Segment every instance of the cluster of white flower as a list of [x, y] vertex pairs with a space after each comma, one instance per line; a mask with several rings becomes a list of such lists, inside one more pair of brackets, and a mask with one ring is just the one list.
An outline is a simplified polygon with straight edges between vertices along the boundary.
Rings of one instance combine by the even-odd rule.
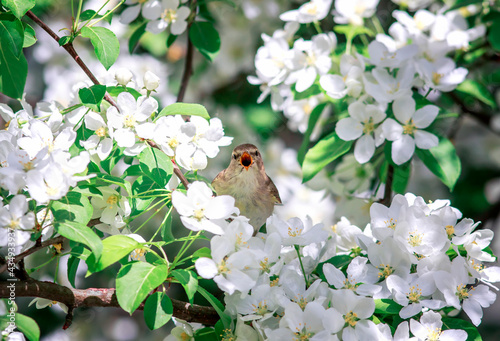
[[[413, 17], [403, 11], [393, 11], [393, 17], [397, 20], [389, 27], [389, 35], [379, 33], [367, 47], [368, 58], [358, 54], [351, 55], [349, 44], [338, 65], [332, 62], [332, 58], [345, 51], [337, 51], [337, 39], [333, 32], [319, 33], [307, 41], [302, 38], [292, 41], [301, 23], [317, 22], [327, 17], [332, 0], [314, 0], [304, 4], [298, 9], [283, 13], [280, 18], [288, 22], [283, 30], [278, 30], [271, 36], [263, 35], [264, 44], [256, 53], [255, 64], [257, 77], [249, 77], [249, 83], [261, 85], [262, 94], [259, 103], [270, 93], [273, 110], [282, 110], [289, 121], [290, 128], [305, 132], [311, 112], [318, 104], [333, 99], [348, 97], [349, 117], [340, 119], [335, 130], [340, 138], [347, 141], [356, 140], [354, 155], [358, 163], [366, 163], [373, 157], [376, 148], [386, 140], [392, 142], [392, 159], [399, 166], [412, 158], [415, 148], [429, 149], [438, 145], [438, 137], [427, 130], [438, 114], [439, 108], [430, 104], [420, 108], [412, 97], [414, 87], [424, 94], [431, 90], [449, 92], [466, 79], [467, 69], [457, 66], [446, 54], [459, 49], [467, 48], [470, 42], [484, 35], [486, 28], [482, 25], [470, 28], [461, 10], [447, 11], [448, 7], [441, 7], [434, 13], [424, 9], [418, 10]], [[363, 23], [363, 18], [373, 18], [378, 1], [368, 0], [335, 0], [334, 20], [339, 23], [349, 23], [351, 31]], [[395, 119], [386, 118], [391, 104]], [[468, 11], [479, 10], [474, 7]]]
[[[442, 317], [446, 317], [445, 306], [465, 311], [475, 326], [481, 322], [482, 309], [491, 305], [496, 298], [492, 283], [500, 281], [500, 267], [485, 267], [482, 263], [496, 260], [485, 250], [494, 236], [491, 230], [475, 230], [478, 224], [469, 219], [461, 219], [461, 213], [444, 199], [426, 204], [422, 198], [410, 194], [396, 196], [390, 207], [375, 203], [371, 208], [371, 223], [363, 231], [343, 217], [335, 226], [313, 225], [310, 219], [302, 220], [295, 218], [284, 221], [274, 215], [267, 220], [267, 233], [259, 233], [253, 238], [253, 229], [245, 217], [235, 215], [234, 202], [225, 197], [212, 198], [206, 185], [195, 182], [186, 195], [174, 191], [173, 203], [182, 216], [184, 223], [188, 228], [214, 230], [211, 225], [218, 225], [217, 235], [211, 239], [212, 258], [199, 258], [194, 265], [200, 276], [214, 280], [225, 293], [226, 312], [239, 321], [245, 321], [253, 327], [252, 333], [262, 339], [277, 340], [293, 339], [344, 340], [410, 340], [410, 332], [418, 340], [449, 336], [454, 340], [466, 340], [467, 332], [458, 330], [442, 330]], [[391, 299], [399, 305], [399, 317], [404, 320], [396, 325], [373, 322], [376, 304], [379, 299]], [[212, 211], [213, 217], [208, 216], [208, 208], [214, 206], [218, 208]], [[392, 335], [391, 328], [396, 329], [396, 335]], [[243, 329], [248, 338], [249, 329]], [[223, 221], [231, 216], [232, 222]], [[342, 266], [348, 266], [343, 273]]]
[[[157, 34], [170, 27], [170, 33], [174, 35], [180, 35], [187, 29], [187, 19], [192, 11], [186, 6], [179, 6], [181, 1], [177, 0], [128, 0], [124, 3], [131, 6], [125, 9], [121, 15], [120, 21], [124, 24], [128, 24], [135, 20], [141, 12], [144, 18], [148, 20], [146, 30], [152, 33]], [[188, 0], [182, 0], [181, 2], [184, 3]]]

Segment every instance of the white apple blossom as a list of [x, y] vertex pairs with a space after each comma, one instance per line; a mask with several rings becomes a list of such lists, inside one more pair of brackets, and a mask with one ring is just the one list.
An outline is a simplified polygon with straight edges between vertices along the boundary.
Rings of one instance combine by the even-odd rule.
[[348, 23], [353, 25], [362, 26], [364, 21], [364, 18], [368, 18], [374, 15], [377, 6], [380, 0], [335, 0], [335, 6], [334, 19], [336, 23], [342, 24], [346, 24]]
[[234, 213], [238, 214], [239, 210], [234, 205], [235, 200], [231, 196], [225, 195], [213, 197], [210, 188], [204, 182], [196, 181], [191, 184], [188, 189], [186, 194], [176, 190], [172, 194], [172, 204], [181, 216], [181, 220], [185, 227], [194, 231], [206, 230], [215, 234], [224, 234], [224, 230], [221, 226], [221, 221], [228, 218]]
[[332, 65], [330, 54], [337, 44], [337, 39], [334, 33], [330, 32], [329, 34], [320, 34], [313, 37], [311, 41], [306, 41], [301, 38], [295, 41], [293, 49], [289, 51], [285, 64], [291, 71], [285, 82], [287, 84], [295, 84], [295, 91], [302, 92], [309, 88], [316, 80], [317, 76], [325, 75], [330, 69]]
[[113, 142], [110, 131], [112, 128], [107, 125], [101, 115], [91, 111], [85, 115], [85, 127], [95, 132], [95, 134], [91, 136], [85, 141], [80, 141], [81, 146], [88, 150], [91, 155], [96, 155], [100, 160], [104, 160], [108, 157], [112, 150], [113, 146]]
[[411, 96], [411, 87], [414, 81], [415, 69], [413, 65], [409, 64], [404, 64], [397, 72], [397, 74], [394, 78], [386, 69], [377, 67], [373, 69], [371, 73], [365, 73], [363, 77], [364, 79], [364, 83], [365, 91], [377, 101], [383, 104], [391, 102], [398, 98]]
[[420, 59], [417, 63], [417, 70], [420, 76], [424, 81], [426, 86], [432, 89], [448, 92], [454, 90], [458, 85], [464, 81], [468, 73], [468, 70], [462, 67], [456, 68], [456, 64], [452, 59], [443, 57], [433, 62], [431, 62], [425, 59]]
[[304, 224], [299, 218], [293, 218], [286, 221], [279, 219], [276, 215], [272, 215], [267, 222], [268, 233], [278, 232], [283, 239], [282, 243], [286, 246], [297, 245], [306, 245], [323, 241], [327, 238], [326, 232], [322, 230], [323, 224], [317, 224], [313, 226], [312, 221], [308, 216]]
[[118, 68], [115, 72], [115, 79], [119, 85], [124, 86], [128, 86], [126, 85], [132, 81], [133, 75], [132, 73], [129, 69], [125, 68]]
[[427, 311], [429, 312], [424, 312], [419, 322], [413, 319], [410, 320], [410, 329], [412, 334], [416, 337], [418, 341], [435, 340], [443, 340], [464, 341], [467, 339], [468, 335], [466, 331], [453, 329], [442, 330], [443, 323], [441, 320], [441, 314], [431, 311]]
[[392, 158], [395, 163], [400, 165], [411, 159], [416, 147], [422, 149], [429, 149], [438, 145], [439, 141], [437, 136], [423, 129], [427, 128], [435, 119], [439, 112], [439, 108], [433, 105], [427, 105], [415, 111], [416, 103], [412, 97], [402, 97], [395, 100], [393, 104], [393, 111], [397, 121], [391, 118], [386, 119], [382, 125], [383, 132], [386, 139], [392, 141]]
[[362, 60], [359, 59], [347, 54], [343, 54], [340, 61], [340, 71], [341, 75], [333, 74], [327, 74], [320, 77], [320, 85], [326, 92], [328, 96], [335, 99], [339, 99], [344, 97], [347, 95], [355, 98], [359, 97], [363, 89], [362, 76], [365, 66]]
[[149, 0], [126, 0], [124, 5], [130, 5], [124, 9], [120, 16], [120, 22], [123, 24], [129, 24], [137, 18], [141, 12], [141, 10], [145, 4], [149, 2]]
[[[20, 194], [15, 196], [10, 200], [9, 204], [0, 208], [0, 246], [4, 247], [13, 242], [17, 246], [22, 246], [29, 240], [35, 224], [35, 217], [34, 213], [28, 211], [28, 200], [25, 195]], [[12, 230], [13, 234], [11, 237], [9, 229]], [[10, 240], [13, 236], [14, 240]]]
[[312, 0], [301, 5], [298, 9], [294, 10], [287, 11], [280, 15], [280, 19], [284, 21], [293, 21], [301, 23], [309, 23], [317, 21], [324, 19], [327, 15], [331, 7], [332, 0]]
[[119, 110], [113, 106], [108, 109], [106, 115], [110, 128], [109, 132], [112, 138], [117, 142], [118, 146], [127, 148], [125, 152], [126, 155], [137, 155], [147, 146], [144, 144], [138, 144], [135, 147], [137, 141], [136, 137], [137, 129], [140, 129], [157, 109], [159, 104], [154, 98], [142, 96], [136, 100], [129, 92], [123, 92], [118, 95], [117, 102]]
[[148, 70], [144, 75], [143, 81], [144, 85], [144, 88], [148, 91], [154, 91], [158, 88], [160, 83], [160, 79], [157, 75], [152, 72]]
[[156, 0], [146, 3], [142, 9], [142, 14], [146, 19], [151, 20], [147, 25], [145, 29], [155, 34], [157, 34], [163, 31], [169, 26], [171, 34], [178, 35], [182, 34], [187, 29], [187, 19], [191, 11], [187, 6], [183, 6], [179, 7], [179, 0]]
[[384, 140], [381, 135], [382, 131], [381, 122], [386, 118], [386, 114], [375, 105], [366, 105], [359, 101], [356, 101], [349, 105], [348, 110], [350, 117], [341, 119], [337, 124], [335, 130], [340, 139], [348, 141], [357, 140], [354, 149], [354, 155], [357, 161], [362, 164], [368, 162], [374, 154], [376, 147], [382, 144]]

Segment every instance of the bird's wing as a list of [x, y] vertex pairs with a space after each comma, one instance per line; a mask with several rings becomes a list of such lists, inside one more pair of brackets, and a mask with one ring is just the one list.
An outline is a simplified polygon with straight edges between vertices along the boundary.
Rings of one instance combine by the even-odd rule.
[[280, 196], [277, 188], [269, 176], [268, 177], [269, 182], [268, 186], [270, 193], [273, 197], [275, 202], [275, 204], [282, 204]]
[[227, 169], [223, 169], [225, 170], [220, 171], [216, 177], [214, 179], [211, 184], [215, 191], [217, 192], [220, 187], [219, 185], [223, 180], [225, 176], [225, 173]]

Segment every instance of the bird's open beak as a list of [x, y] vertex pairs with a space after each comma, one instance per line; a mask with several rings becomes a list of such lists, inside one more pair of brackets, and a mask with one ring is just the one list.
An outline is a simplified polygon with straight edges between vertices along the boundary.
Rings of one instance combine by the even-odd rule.
[[244, 152], [240, 158], [240, 162], [243, 167], [244, 167], [247, 171], [252, 164], [253, 164], [253, 160], [250, 154], [246, 152]]

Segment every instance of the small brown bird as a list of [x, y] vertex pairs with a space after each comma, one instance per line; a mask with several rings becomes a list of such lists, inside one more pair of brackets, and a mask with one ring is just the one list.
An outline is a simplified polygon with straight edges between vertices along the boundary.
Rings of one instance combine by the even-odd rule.
[[261, 155], [256, 146], [249, 144], [243, 144], [234, 148], [229, 166], [218, 174], [212, 182], [212, 185], [218, 195], [231, 195], [235, 200], [235, 205], [240, 210], [240, 214], [245, 216], [250, 219], [249, 223], [254, 227], [255, 235], [268, 217], [272, 214], [275, 204], [281, 204], [281, 200], [277, 189], [273, 182], [266, 173]]

